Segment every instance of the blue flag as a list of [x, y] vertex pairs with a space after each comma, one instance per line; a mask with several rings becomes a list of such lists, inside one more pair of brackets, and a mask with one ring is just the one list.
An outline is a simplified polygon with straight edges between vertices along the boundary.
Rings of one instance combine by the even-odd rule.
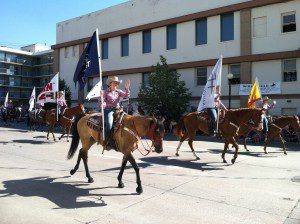
[[87, 46], [84, 50], [79, 60], [74, 74], [73, 80], [75, 83], [75, 87], [77, 82], [79, 83], [80, 89], [81, 91], [84, 87], [87, 79], [87, 77], [99, 74], [100, 71], [99, 64], [98, 60], [100, 56], [98, 53], [98, 49], [97, 38], [98, 38], [95, 31], [93, 35], [90, 40], [90, 41]]

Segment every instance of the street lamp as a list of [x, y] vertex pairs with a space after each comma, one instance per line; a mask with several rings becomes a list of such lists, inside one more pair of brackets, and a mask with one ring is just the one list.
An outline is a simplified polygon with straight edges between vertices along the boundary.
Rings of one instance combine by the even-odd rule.
[[231, 109], [231, 81], [233, 78], [233, 74], [231, 73], [230, 72], [227, 76], [229, 84], [229, 109]]

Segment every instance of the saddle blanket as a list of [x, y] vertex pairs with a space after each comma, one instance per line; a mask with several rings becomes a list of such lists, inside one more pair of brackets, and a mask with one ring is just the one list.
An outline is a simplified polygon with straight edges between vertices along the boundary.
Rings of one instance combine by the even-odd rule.
[[101, 131], [103, 126], [102, 125], [102, 114], [100, 113], [96, 113], [94, 114], [87, 119], [87, 126], [92, 129], [98, 132], [100, 132]]

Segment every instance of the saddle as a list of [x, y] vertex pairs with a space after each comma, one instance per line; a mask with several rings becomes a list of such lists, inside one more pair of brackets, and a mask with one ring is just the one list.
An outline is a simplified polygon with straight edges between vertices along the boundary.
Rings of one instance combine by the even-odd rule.
[[87, 119], [87, 126], [93, 130], [99, 132], [101, 132], [103, 128], [102, 121], [102, 114], [100, 113], [95, 113]]
[[[211, 117], [209, 115], [206, 111], [203, 111], [199, 112], [196, 116], [197, 120], [203, 123], [209, 123], [211, 121]], [[221, 112], [220, 111], [219, 118], [219, 123], [222, 123], [224, 121], [224, 117], [223, 117]]]

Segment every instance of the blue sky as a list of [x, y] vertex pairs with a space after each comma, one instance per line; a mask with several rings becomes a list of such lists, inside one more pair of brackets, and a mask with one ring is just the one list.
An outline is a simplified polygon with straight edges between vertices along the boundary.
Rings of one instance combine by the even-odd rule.
[[128, 0], [1, 0], [1, 14], [0, 25], [1, 29], [0, 36], [0, 45], [3, 45], [15, 48], [34, 43], [46, 43], [47, 45], [51, 45], [55, 44], [56, 32], [56, 23], [75, 17], [92, 12], [127, 1]]

